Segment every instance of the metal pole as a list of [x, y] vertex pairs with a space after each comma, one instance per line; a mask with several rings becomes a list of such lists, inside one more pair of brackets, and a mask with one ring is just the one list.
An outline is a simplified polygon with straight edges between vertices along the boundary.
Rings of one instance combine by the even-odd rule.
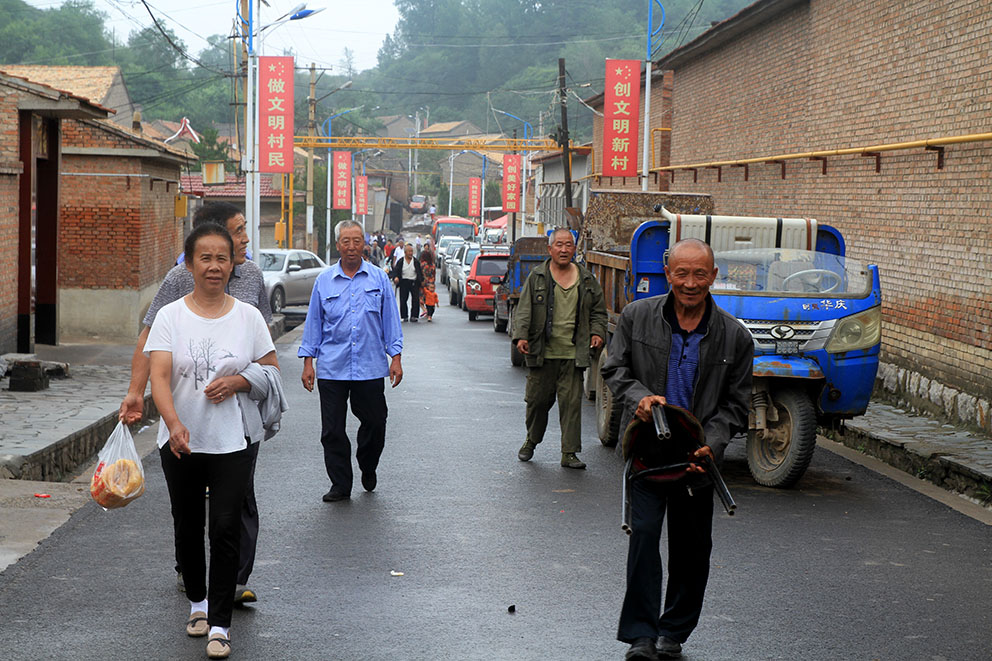
[[642, 168], [642, 173], [641, 190], [645, 192], [648, 190], [649, 168], [650, 170], [649, 157], [650, 116], [651, 102], [651, 77], [652, 63], [650, 57], [645, 62], [644, 105], [644, 115], [642, 119], [643, 129]]
[[[305, 246], [307, 250], [315, 251], [312, 242], [314, 225], [314, 149], [311, 145], [307, 150], [306, 204], [306, 231]], [[312, 138], [315, 134], [315, 115], [316, 99], [315, 95], [316, 75], [315, 64], [311, 62], [310, 71], [308, 106], [308, 136]]]
[[[414, 160], [413, 185], [413, 194], [416, 195], [418, 190], [418, 186], [419, 156], [419, 149], [415, 151]], [[419, 141], [420, 133], [420, 129], [419, 110], [417, 110], [415, 114], [416, 128], [416, 136]], [[450, 208], [449, 210], [449, 216], [450, 214]]]
[[[330, 264], [331, 228], [331, 207], [332, 203], [331, 190], [333, 163], [331, 148], [327, 148], [326, 162], [327, 168], [325, 232], [325, 243], [324, 247], [325, 263]], [[329, 139], [331, 136], [331, 121], [329, 118], [326, 122], [327, 127], [325, 133]]]
[[567, 119], [567, 93], [565, 81], [565, 58], [559, 58], [559, 85], [561, 120], [561, 129], [559, 139], [562, 149], [562, 156], [566, 202], [566, 207], [573, 207], [573, 202], [571, 180], [571, 163], [569, 141], [570, 142]]
[[[517, 216], [517, 212], [512, 212], [511, 217], [511, 221], [512, 227], [511, 236], [514, 242], [516, 237]], [[517, 131], [515, 128], [513, 132], [513, 136], [514, 142], [517, 138]], [[518, 153], [514, 148], [513, 153], [514, 154]]]
[[449, 156], [449, 190], [448, 213], [449, 217], [452, 213], [452, 206], [453, 184], [453, 162], [456, 155], [457, 154], [453, 153]]

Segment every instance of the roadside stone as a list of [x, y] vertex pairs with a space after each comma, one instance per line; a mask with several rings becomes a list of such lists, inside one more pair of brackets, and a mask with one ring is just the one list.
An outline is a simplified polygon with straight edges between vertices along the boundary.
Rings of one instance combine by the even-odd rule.
[[960, 393], [957, 398], [957, 412], [958, 420], [963, 423], [969, 425], [975, 425], [979, 424], [976, 416], [977, 406], [977, 398], [971, 395]]
[[989, 418], [990, 406], [989, 400], [983, 399], [978, 400], [976, 405], [977, 413], [977, 419], [980, 426], [987, 431], [992, 431]]
[[919, 389], [921, 375], [915, 371], [910, 373], [909, 380], [908, 391], [910, 395], [916, 395]]
[[930, 382], [927, 397], [931, 403], [938, 405], [942, 405], [942, 395], [944, 388], [942, 384], [934, 380]]
[[941, 395], [941, 402], [945, 413], [952, 421], [956, 416], [956, 401], [960, 391], [945, 386], [942, 390]]
[[0, 379], [5, 377], [8, 369], [8, 365], [7, 361], [0, 357]]
[[919, 380], [918, 389], [913, 394], [924, 400], [928, 399], [930, 385], [930, 381], [928, 378], [921, 375]]
[[885, 365], [886, 368], [883, 372], [881, 364], [879, 368], [879, 373], [884, 373], [883, 382], [885, 389], [890, 392], [897, 392], [898, 385], [898, 381], [896, 369], [891, 365]]

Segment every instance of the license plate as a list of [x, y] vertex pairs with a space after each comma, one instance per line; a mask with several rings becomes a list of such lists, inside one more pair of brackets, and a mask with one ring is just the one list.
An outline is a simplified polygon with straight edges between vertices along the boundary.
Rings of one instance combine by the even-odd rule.
[[490, 298], [486, 298], [488, 299], [484, 299], [484, 303], [487, 305], [491, 306], [494, 305], [494, 299]]
[[795, 340], [776, 340], [775, 343], [776, 353], [784, 355], [795, 354], [799, 353], [799, 346], [800, 342]]

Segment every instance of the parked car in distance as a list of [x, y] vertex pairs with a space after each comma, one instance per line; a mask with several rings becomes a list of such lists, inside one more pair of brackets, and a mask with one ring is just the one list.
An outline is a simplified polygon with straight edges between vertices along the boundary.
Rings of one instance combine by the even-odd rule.
[[462, 307], [468, 311], [469, 321], [475, 321], [479, 314], [492, 314], [494, 310], [494, 290], [496, 285], [500, 283], [507, 270], [508, 252], [489, 252], [485, 246], [473, 263], [465, 281], [464, 294]]
[[267, 295], [269, 299], [273, 314], [280, 313], [286, 305], [308, 305], [314, 283], [318, 275], [329, 267], [316, 255], [306, 250], [264, 249], [259, 252], [257, 262], [262, 270]]
[[429, 207], [427, 197], [424, 195], [413, 195], [410, 200], [409, 207], [410, 211], [415, 214], [422, 214], [427, 212]]
[[452, 243], [461, 243], [465, 241], [461, 237], [448, 235], [440, 238], [437, 244], [436, 253], [436, 267], [440, 268], [443, 260], [446, 258], [446, 248]]
[[464, 282], [473, 262], [480, 251], [480, 244], [472, 242], [466, 242], [460, 246], [455, 256], [448, 264], [449, 305], [460, 305], [464, 291]]
[[459, 248], [464, 243], [464, 239], [460, 241], [453, 241], [446, 247], [445, 252], [441, 257], [441, 263], [440, 265], [441, 271], [440, 275], [441, 283], [447, 285], [449, 281], [449, 273], [450, 263], [454, 258]]

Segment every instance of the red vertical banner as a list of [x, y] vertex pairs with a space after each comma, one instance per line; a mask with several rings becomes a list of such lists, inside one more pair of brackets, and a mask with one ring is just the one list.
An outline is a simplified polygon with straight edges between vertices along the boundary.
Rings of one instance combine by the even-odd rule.
[[258, 95], [259, 109], [259, 171], [265, 173], [293, 173], [294, 101], [294, 58], [283, 56], [264, 56], [259, 58], [259, 88]]
[[640, 87], [640, 70], [642, 63], [637, 60], [622, 60], [606, 59], [605, 79], [602, 163], [602, 176], [638, 176], [637, 152], [639, 119]]
[[506, 154], [503, 159], [503, 209], [505, 213], [519, 212], [520, 208], [521, 186], [522, 169], [521, 168], [521, 156], [517, 154]]
[[333, 202], [333, 209], [350, 209], [351, 205], [351, 189], [352, 155], [351, 151], [333, 151], [333, 166], [332, 192]]
[[475, 177], [471, 177], [469, 180], [468, 217], [481, 217], [481, 191], [482, 189], [481, 178]]
[[356, 215], [366, 215], [368, 212], [368, 180], [367, 176], [355, 176], [355, 183]]

